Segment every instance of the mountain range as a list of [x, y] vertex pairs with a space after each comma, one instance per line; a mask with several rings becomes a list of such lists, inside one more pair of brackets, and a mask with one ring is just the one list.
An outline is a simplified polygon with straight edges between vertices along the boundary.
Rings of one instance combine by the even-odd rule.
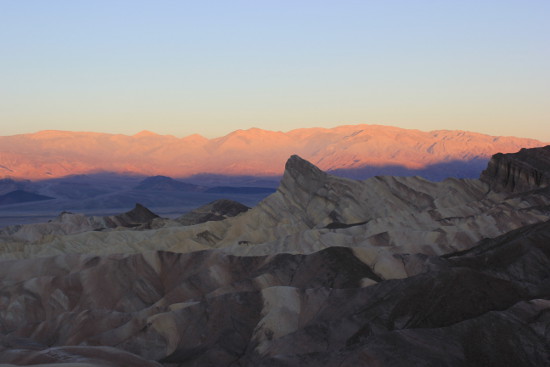
[[345, 366], [550, 366], [550, 146], [494, 155], [479, 178], [430, 181], [420, 177], [377, 176], [361, 181], [333, 176], [295, 154], [286, 160], [284, 175], [277, 190], [251, 209], [231, 201], [216, 201], [175, 219], [161, 218], [141, 205], [119, 216], [95, 217], [66, 213], [47, 223], [10, 226], [0, 232], [0, 363], [23, 366], [42, 365], [65, 367], [70, 365], [135, 367], [140, 366]]
[[379, 125], [349, 125], [332, 128], [314, 128], [298, 129], [287, 132], [269, 131], [255, 128], [235, 131], [223, 137], [208, 139], [199, 135], [193, 135], [181, 138], [144, 131], [132, 136], [84, 132], [50, 131], [0, 137], [0, 176], [19, 179], [44, 179], [91, 173], [108, 172], [149, 176], [159, 175], [180, 178], [203, 174], [270, 176], [280, 176], [283, 172], [284, 163], [290, 155], [296, 154], [311, 162], [325, 171], [331, 171], [343, 176], [362, 179], [377, 175], [411, 175], [418, 174], [430, 179], [442, 179], [446, 177], [477, 177], [493, 154], [515, 152], [522, 148], [538, 147], [545, 144], [537, 140], [512, 137], [497, 137], [472, 132], [441, 130], [427, 132]]

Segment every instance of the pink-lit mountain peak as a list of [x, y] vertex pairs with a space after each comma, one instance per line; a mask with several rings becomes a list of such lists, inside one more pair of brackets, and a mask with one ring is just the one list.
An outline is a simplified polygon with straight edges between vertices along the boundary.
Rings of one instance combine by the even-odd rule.
[[30, 134], [0, 137], [0, 176], [37, 179], [100, 171], [133, 172], [148, 175], [162, 175], [181, 177], [202, 173], [241, 175], [280, 175], [283, 171], [285, 162], [292, 154], [297, 154], [325, 170], [331, 170], [390, 165], [416, 169], [441, 162], [487, 159], [493, 154], [499, 152], [515, 152], [522, 148], [535, 147], [545, 145], [538, 140], [510, 137], [497, 137], [464, 131], [453, 131], [441, 130], [428, 132], [378, 125], [342, 125], [334, 128], [316, 128], [298, 129], [286, 132], [264, 130], [256, 128], [235, 131], [222, 137], [209, 139], [197, 134], [181, 138], [144, 131], [132, 136], [84, 132], [56, 131], [46, 131]]

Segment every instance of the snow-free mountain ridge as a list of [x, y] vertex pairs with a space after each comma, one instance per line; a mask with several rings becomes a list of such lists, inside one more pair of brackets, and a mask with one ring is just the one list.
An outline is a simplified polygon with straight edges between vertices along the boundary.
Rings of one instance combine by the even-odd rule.
[[[513, 137], [498, 137], [463, 131], [438, 130], [429, 132], [378, 125], [348, 125], [332, 128], [307, 128], [283, 132], [269, 131], [255, 128], [235, 131], [223, 137], [208, 139], [196, 134], [182, 138], [144, 131], [132, 136], [85, 132], [51, 131], [0, 137], [0, 177], [9, 177], [21, 179], [40, 179], [98, 172], [130, 173], [151, 176], [185, 177], [202, 173], [265, 176], [281, 175], [283, 164], [290, 155], [297, 154], [324, 170], [354, 170], [366, 167], [389, 167], [416, 170], [443, 163], [462, 162], [475, 162], [482, 169], [493, 154], [514, 152], [522, 148], [538, 147], [545, 144], [537, 140]], [[479, 172], [473, 175], [462, 175], [458, 172], [459, 177], [476, 177]], [[385, 174], [396, 174], [392, 171], [381, 171]]]

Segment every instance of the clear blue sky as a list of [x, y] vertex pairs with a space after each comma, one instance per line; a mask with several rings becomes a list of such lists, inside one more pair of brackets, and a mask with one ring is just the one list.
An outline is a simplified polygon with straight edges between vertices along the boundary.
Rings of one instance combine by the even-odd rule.
[[286, 131], [297, 127], [326, 126], [360, 123], [384, 124], [425, 130], [442, 129], [472, 130], [497, 135], [512, 135], [550, 140], [550, 1], [465, 1], [367, 0], [360, 1], [284, 0], [169, 1], [165, 0], [0, 0], [0, 136], [49, 129], [91, 131], [132, 134], [144, 129], [179, 136], [199, 133], [212, 138], [236, 129], [254, 127]]

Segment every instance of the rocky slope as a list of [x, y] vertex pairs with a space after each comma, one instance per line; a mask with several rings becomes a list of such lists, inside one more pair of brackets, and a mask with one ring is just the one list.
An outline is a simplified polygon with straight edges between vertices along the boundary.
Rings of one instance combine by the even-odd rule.
[[[350, 125], [328, 129], [316, 128], [295, 130], [283, 133], [257, 129], [239, 130], [220, 138], [208, 139], [197, 135], [181, 138], [145, 133], [132, 136], [92, 133], [55, 131], [46, 131], [30, 134], [0, 137], [0, 176], [39, 179], [103, 171], [123, 173], [139, 173], [147, 176], [160, 175], [175, 177], [183, 177], [203, 173], [224, 173], [230, 175], [248, 175], [265, 176], [280, 175], [285, 160], [292, 154], [297, 154], [325, 170], [351, 170], [370, 166], [369, 175], [385, 172], [384, 174], [405, 173], [443, 163], [472, 162], [478, 165], [480, 160], [485, 163], [492, 154], [514, 152], [523, 147], [527, 148], [543, 146], [538, 140], [507, 137], [497, 137], [462, 131], [436, 131], [426, 132], [374, 125]], [[452, 170], [454, 175], [464, 175], [463, 169], [468, 171], [468, 164]], [[436, 165], [434, 169], [440, 171], [445, 168]], [[425, 170], [423, 174], [431, 173]]]
[[[156, 225], [122, 227], [131, 221], [119, 219], [115, 228], [36, 238], [16, 238], [7, 232], [1, 240], [0, 299], [0, 362], [15, 365], [84, 363], [91, 366], [107, 365], [222, 366], [489, 366], [547, 366], [550, 362], [550, 192], [541, 184], [508, 186], [509, 176], [490, 168], [499, 166], [502, 156], [496, 155], [480, 180], [449, 179], [438, 183], [415, 177], [375, 177], [361, 182], [331, 176], [296, 155], [288, 159], [279, 190], [248, 211], [227, 211], [237, 216], [215, 221], [182, 223], [139, 214]], [[549, 169], [550, 148], [527, 149], [507, 158], [547, 176]], [[232, 205], [212, 205], [197, 211], [187, 219], [221, 213]]]
[[52, 220], [47, 223], [9, 226], [0, 230], [0, 238], [10, 238], [14, 240], [32, 242], [38, 242], [50, 239], [55, 236], [62, 236], [71, 234], [84, 233], [92, 231], [100, 231], [110, 229], [122, 229], [127, 228], [142, 229], [149, 229], [156, 225], [155, 220], [159, 218], [158, 216], [140, 204], [136, 204], [134, 208], [128, 212], [117, 215], [105, 216], [89, 216], [68, 212], [64, 212]]
[[[48, 359], [36, 357], [33, 361], [66, 363], [80, 361], [80, 354], [93, 355], [98, 346], [114, 347], [169, 366], [231, 366], [346, 366], [369, 365], [396, 366], [424, 365], [475, 366], [546, 366], [549, 362], [549, 333], [550, 222], [544, 222], [484, 243], [467, 253], [421, 259], [428, 267], [418, 274], [402, 280], [383, 281], [348, 248], [334, 247], [309, 255], [278, 255], [266, 257], [236, 257], [213, 251], [178, 254], [167, 252], [152, 252], [134, 255], [89, 256], [69, 255], [3, 263], [0, 271], [2, 282], [2, 333], [7, 334], [0, 349], [0, 361], [18, 364], [28, 363], [29, 352], [49, 350]], [[51, 345], [80, 347], [66, 350], [59, 359]], [[14, 341], [20, 341], [16, 351], [9, 347]]]

